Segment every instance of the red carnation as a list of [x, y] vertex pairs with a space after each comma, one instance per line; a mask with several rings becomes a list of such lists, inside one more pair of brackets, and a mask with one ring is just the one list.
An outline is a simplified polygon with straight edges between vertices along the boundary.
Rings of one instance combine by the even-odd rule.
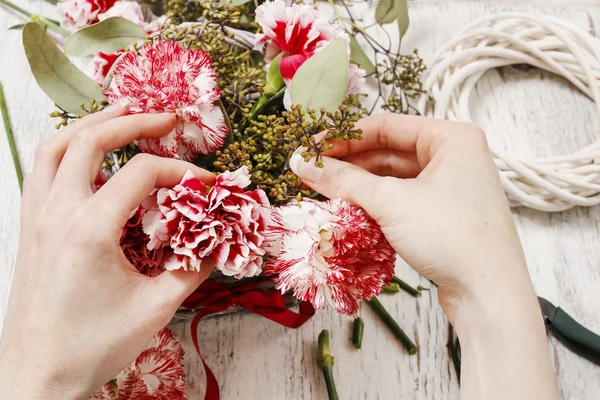
[[159, 275], [163, 258], [163, 248], [151, 249], [147, 248], [150, 239], [143, 229], [142, 224], [142, 219], [146, 211], [141, 205], [133, 211], [131, 216], [123, 229], [120, 244], [123, 251], [128, 260], [142, 273], [150, 276]]
[[144, 231], [150, 236], [149, 248], [154, 249], [167, 246], [175, 253], [165, 262], [164, 268], [168, 270], [182, 269], [200, 271], [202, 260], [210, 259], [223, 274], [239, 278], [258, 275], [261, 271], [262, 257], [265, 252], [262, 245], [265, 240], [265, 231], [270, 219], [270, 207], [268, 199], [262, 190], [243, 191], [250, 181], [247, 166], [232, 172], [228, 171], [218, 176], [214, 187], [208, 188], [188, 170], [180, 184], [171, 189], [164, 188], [153, 192], [157, 204], [156, 208], [148, 211], [143, 220]]
[[318, 309], [322, 309], [328, 301], [338, 312], [351, 315], [357, 314], [359, 300], [368, 299], [381, 293], [383, 286], [389, 283], [394, 273], [395, 253], [376, 222], [361, 208], [339, 199], [333, 199], [325, 202], [305, 201], [290, 204], [277, 208], [272, 217], [273, 221], [268, 233], [270, 244], [267, 252], [275, 257], [267, 262], [265, 273], [276, 275], [277, 288], [284, 292], [292, 289], [297, 298], [311, 302]]
[[79, 29], [98, 22], [98, 15], [107, 11], [114, 5], [117, 0], [67, 0], [58, 2], [57, 6], [59, 11], [64, 16], [63, 23], [67, 28], [74, 29]]

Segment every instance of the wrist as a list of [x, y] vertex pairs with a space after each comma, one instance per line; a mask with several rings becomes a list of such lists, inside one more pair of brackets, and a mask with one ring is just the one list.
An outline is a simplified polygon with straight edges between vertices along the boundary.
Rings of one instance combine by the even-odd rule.
[[72, 399], [87, 398], [88, 392], [86, 387], [71, 376], [68, 371], [60, 367], [61, 363], [44, 356], [42, 352], [33, 354], [31, 350], [19, 350], [19, 346], [1, 346], [5, 347], [0, 351], [0, 399], [16, 398], [26, 400], [33, 400], [42, 399], [46, 400], [61, 399]]

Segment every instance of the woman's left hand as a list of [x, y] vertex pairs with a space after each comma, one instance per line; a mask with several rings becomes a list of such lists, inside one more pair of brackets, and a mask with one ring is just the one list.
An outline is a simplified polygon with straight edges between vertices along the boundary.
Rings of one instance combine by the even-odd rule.
[[189, 163], [143, 154], [136, 155], [111, 179], [94, 194], [91, 188], [101, 168], [105, 153], [142, 138], [159, 138], [169, 133], [175, 126], [175, 116], [170, 114], [124, 116], [127, 109], [111, 109], [88, 116], [69, 126], [40, 146], [36, 151], [33, 172], [26, 177], [22, 203], [20, 245], [5, 324], [0, 343], [0, 399], [83, 399], [114, 377], [143, 351], [154, 335], [168, 323], [184, 299], [199, 286], [209, 273], [173, 271], [152, 278], [141, 274], [128, 262], [119, 245], [122, 229], [131, 213], [148, 195], [154, 187], [175, 186], [189, 168], [201, 179], [210, 184], [215, 180], [212, 174]]

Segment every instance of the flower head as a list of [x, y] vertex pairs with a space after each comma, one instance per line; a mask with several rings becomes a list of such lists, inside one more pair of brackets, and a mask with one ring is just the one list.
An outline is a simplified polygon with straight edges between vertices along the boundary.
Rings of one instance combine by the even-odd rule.
[[228, 133], [223, 114], [216, 102], [221, 94], [216, 86], [216, 75], [211, 65], [210, 57], [201, 50], [187, 50], [181, 44], [166, 40], [157, 40], [140, 48], [138, 52], [132, 51], [124, 55], [115, 68], [110, 86], [104, 95], [110, 103], [129, 104], [129, 113], [155, 113], [168, 112], [175, 113], [178, 117], [176, 128], [165, 137], [158, 139], [146, 139], [137, 141], [141, 151], [165, 157], [193, 160], [200, 153], [207, 154], [216, 150], [222, 146]]
[[115, 4], [116, 0], [65, 0], [57, 3], [58, 10], [63, 16], [63, 20], [62, 24], [69, 29], [79, 29], [98, 22], [98, 15], [107, 11]]
[[140, 354], [137, 359], [124, 370], [118, 374], [116, 378], [92, 394], [89, 400], [124, 400], [128, 399], [145, 400], [186, 400], [185, 387], [185, 381], [183, 377], [183, 369], [181, 364], [184, 354], [181, 344], [169, 329], [165, 328], [156, 334], [145, 351]]
[[100, 52], [93, 57], [91, 62], [92, 68], [92, 77], [98, 84], [103, 85], [106, 78], [111, 68], [122, 53], [104, 53]]
[[98, 15], [98, 20], [101, 21], [113, 17], [120, 17], [128, 20], [136, 24], [149, 34], [157, 32], [161, 29], [166, 20], [166, 16], [162, 16], [158, 18], [152, 18], [152, 21], [146, 22], [141, 5], [135, 1], [116, 1], [113, 6], [104, 12]]
[[150, 239], [143, 230], [142, 223], [142, 219], [146, 211], [142, 206], [138, 206], [133, 212], [123, 229], [120, 244], [125, 255], [132, 265], [142, 273], [151, 276], [160, 274], [163, 258], [163, 248], [151, 249], [146, 248]]
[[339, 199], [334, 199], [325, 202], [307, 201], [289, 204], [278, 208], [274, 213], [273, 222], [269, 229], [270, 245], [267, 250], [274, 258], [267, 262], [266, 274], [276, 274], [277, 288], [284, 292], [292, 289], [297, 298], [311, 302], [318, 309], [324, 308], [327, 301], [340, 313], [354, 315], [358, 310], [358, 301], [378, 295], [393, 276], [395, 260], [395, 252], [384, 236], [379, 226], [364, 210]]
[[282, 76], [286, 82], [290, 81], [299, 67], [309, 58], [336, 38], [343, 38], [349, 40], [347, 34], [338, 26], [330, 23], [322, 17], [320, 13], [311, 6], [294, 4], [288, 8], [283, 0], [266, 1], [256, 9], [256, 20], [262, 27], [264, 34], [257, 37], [256, 49], [261, 50], [267, 43], [267, 57], [274, 57], [281, 52], [286, 52], [280, 62], [280, 69]]
[[150, 237], [149, 248], [170, 247], [173, 254], [165, 263], [165, 268], [169, 270], [179, 269], [200, 271], [203, 260], [210, 259], [223, 274], [239, 278], [258, 275], [261, 271], [263, 251], [261, 246], [265, 240], [265, 231], [270, 220], [270, 207], [268, 199], [262, 190], [243, 191], [250, 183], [247, 166], [232, 172], [225, 172], [217, 177], [215, 185], [210, 189], [188, 170], [180, 184], [171, 189], [162, 188], [152, 193], [156, 200], [156, 208], [149, 211], [143, 219], [144, 230]]

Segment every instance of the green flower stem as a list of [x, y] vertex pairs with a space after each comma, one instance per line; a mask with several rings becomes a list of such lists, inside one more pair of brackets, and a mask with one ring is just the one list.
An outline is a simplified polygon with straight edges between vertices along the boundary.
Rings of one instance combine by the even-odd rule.
[[2, 84], [0, 82], [0, 108], [8, 141], [12, 156], [13, 162], [17, 177], [21, 193], [23, 192], [23, 174], [19, 157], [16, 147], [16, 145], [9, 118], [4, 91]]
[[418, 290], [409, 285], [398, 277], [394, 275], [392, 278], [392, 282], [398, 284], [399, 287], [403, 290], [415, 297], [419, 297], [423, 294]]
[[387, 293], [392, 293], [394, 294], [399, 292], [400, 291], [400, 287], [397, 283], [393, 282], [390, 285], [386, 286], [383, 287], [383, 291]]
[[386, 310], [376, 297], [374, 297], [367, 302], [372, 309], [375, 313], [392, 331], [396, 337], [405, 346], [408, 351], [410, 355], [417, 354], [418, 348], [400, 327], [390, 314]]
[[317, 361], [323, 373], [328, 393], [329, 400], [339, 400], [333, 375], [334, 358], [330, 352], [329, 330], [323, 330], [320, 334], [318, 340], [318, 356]]
[[352, 342], [355, 348], [360, 349], [361, 349], [364, 329], [364, 324], [363, 320], [359, 317], [358, 317], [354, 319], [353, 327]]
[[0, 0], [0, 4], [3, 4], [9, 8], [27, 17], [31, 20], [39, 23], [43, 26], [53, 31], [66, 37], [70, 36], [70, 32], [64, 29], [54, 22], [49, 19], [45, 17], [34, 14], [24, 9], [8, 0]]

